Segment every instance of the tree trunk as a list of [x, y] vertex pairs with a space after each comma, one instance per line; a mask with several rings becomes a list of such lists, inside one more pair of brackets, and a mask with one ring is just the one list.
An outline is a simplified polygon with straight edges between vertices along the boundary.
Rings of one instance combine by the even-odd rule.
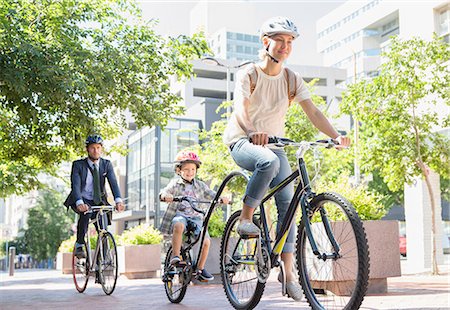
[[431, 206], [432, 226], [432, 275], [439, 275], [439, 270], [437, 262], [437, 258], [436, 231], [436, 220], [435, 215], [436, 211], [436, 207], [431, 184], [429, 177], [429, 173], [428, 168], [422, 161], [418, 161], [418, 164], [421, 170], [427, 186], [428, 192], [430, 199]]

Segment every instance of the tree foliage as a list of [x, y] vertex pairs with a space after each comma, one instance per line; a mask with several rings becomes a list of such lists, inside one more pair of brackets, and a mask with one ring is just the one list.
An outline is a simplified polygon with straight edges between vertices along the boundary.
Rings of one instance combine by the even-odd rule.
[[27, 223], [27, 227], [24, 232], [24, 240], [26, 247], [27, 253], [31, 254], [36, 260], [41, 260], [55, 257], [61, 242], [69, 237], [71, 233], [71, 220], [65, 208], [61, 206], [62, 194], [51, 189], [47, 189], [40, 194], [38, 200], [36, 207], [30, 208]]
[[436, 38], [429, 42], [416, 38], [405, 41], [393, 38], [389, 50], [384, 56], [386, 62], [381, 65], [379, 76], [350, 86], [343, 99], [342, 108], [344, 112], [354, 114], [361, 123], [360, 136], [360, 150], [363, 163], [362, 168], [366, 171], [377, 169], [390, 189], [396, 191], [403, 188], [404, 183], [411, 183], [414, 178], [423, 174], [417, 162], [421, 161], [446, 178], [450, 176], [448, 147], [449, 139], [440, 133], [438, 129], [448, 127], [450, 120], [448, 112], [450, 89], [450, 74], [448, 69], [449, 45]]
[[362, 122], [361, 131], [361, 153], [365, 169], [377, 169], [390, 190], [396, 191], [402, 189], [405, 183], [411, 184], [418, 175], [425, 180], [431, 207], [432, 271], [434, 275], [439, 273], [437, 262], [437, 245], [436, 204], [429, 175], [429, 167], [446, 179], [450, 178], [449, 158], [450, 154], [448, 147], [450, 139], [439, 130], [449, 127], [450, 121], [449, 107], [450, 83], [449, 61], [450, 57], [450, 46], [435, 35], [432, 41], [427, 41], [417, 38], [402, 41], [396, 38], [391, 39], [389, 51], [383, 55], [386, 61], [381, 65], [380, 75], [369, 81], [363, 81], [350, 87], [344, 99], [343, 110], [352, 113]]
[[166, 125], [169, 116], [181, 113], [183, 109], [178, 104], [180, 97], [170, 91], [168, 79], [175, 74], [179, 78], [187, 78], [193, 74], [190, 60], [203, 54], [209, 49], [202, 35], [186, 36], [165, 39], [153, 31], [154, 21], [146, 22], [141, 18], [140, 10], [133, 0], [33, 0], [0, 0], [0, 198], [13, 193], [24, 193], [39, 184], [37, 176], [39, 172], [53, 172], [58, 163], [72, 158], [83, 151], [83, 142], [87, 134], [94, 132], [101, 133], [107, 138], [115, 136], [125, 125], [125, 111], [131, 111], [137, 126]]

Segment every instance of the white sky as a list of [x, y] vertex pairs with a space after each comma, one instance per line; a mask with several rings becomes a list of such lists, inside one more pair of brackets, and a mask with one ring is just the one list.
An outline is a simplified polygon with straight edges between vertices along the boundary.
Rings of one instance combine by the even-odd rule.
[[[253, 34], [258, 34], [256, 33], [263, 21], [273, 16], [286, 16], [292, 19], [299, 29], [300, 33], [300, 38], [295, 41], [293, 52], [289, 60], [290, 64], [313, 65], [322, 65], [321, 55], [316, 52], [316, 21], [341, 4], [346, 2], [342, 0], [276, 1], [266, 1], [240, 0], [230, 1], [210, 0], [209, 3], [212, 6], [228, 7], [232, 9], [239, 10], [239, 6], [243, 7], [249, 4], [255, 4], [256, 16], [251, 17], [242, 32], [246, 32], [250, 33], [252, 31], [245, 29], [254, 29]], [[190, 24], [190, 10], [200, 1], [177, 1], [169, 0], [165, 1], [143, 0], [137, 0], [142, 8], [145, 19], [158, 19], [159, 23], [155, 29], [159, 34], [175, 36], [181, 34], [189, 34]], [[231, 16], [222, 27], [233, 28], [233, 31], [239, 31], [236, 27], [236, 20]]]

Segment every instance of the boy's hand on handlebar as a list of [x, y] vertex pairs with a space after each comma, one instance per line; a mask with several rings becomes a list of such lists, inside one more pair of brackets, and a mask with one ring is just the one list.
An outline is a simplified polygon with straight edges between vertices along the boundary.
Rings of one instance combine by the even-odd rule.
[[268, 134], [265, 132], [252, 132], [248, 134], [249, 141], [254, 144], [257, 145], [264, 145], [268, 144]]
[[350, 138], [346, 136], [339, 136], [335, 139], [339, 144], [340, 145], [336, 145], [337, 150], [338, 149], [342, 149], [347, 148], [350, 146], [351, 142]]
[[115, 207], [118, 212], [120, 212], [124, 211], [125, 207], [123, 203], [124, 202], [118, 202]]
[[170, 194], [163, 194], [160, 196], [160, 200], [164, 202], [169, 202], [169, 203], [173, 201], [173, 196]]
[[85, 212], [89, 210], [89, 206], [86, 204], [81, 204], [77, 206], [77, 210], [80, 212]]
[[226, 197], [220, 197], [219, 202], [220, 203], [224, 204], [228, 204], [230, 203], [230, 199]]

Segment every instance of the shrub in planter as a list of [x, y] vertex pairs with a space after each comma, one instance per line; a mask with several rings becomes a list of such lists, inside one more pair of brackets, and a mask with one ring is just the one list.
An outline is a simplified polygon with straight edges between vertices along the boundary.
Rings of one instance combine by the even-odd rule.
[[[316, 193], [327, 192], [335, 192], [341, 195], [351, 202], [355, 208], [361, 220], [380, 220], [387, 212], [386, 208], [383, 206], [382, 201], [383, 198], [380, 194], [370, 191], [366, 185], [362, 184], [355, 186], [350, 183], [348, 174], [343, 174], [334, 181], [320, 181], [314, 186], [314, 190]], [[328, 214], [331, 218], [332, 215]]]
[[117, 239], [118, 245], [130, 245], [153, 244], [159, 244], [162, 242], [163, 238], [162, 234], [156, 229], [152, 226], [145, 225], [144, 223], [140, 225], [132, 228], [123, 232]]
[[211, 238], [221, 238], [224, 232], [226, 224], [224, 220], [224, 216], [223, 212], [220, 208], [216, 208], [212, 214], [208, 224], [208, 231]]
[[128, 278], [134, 279], [139, 278], [148, 278], [158, 276], [158, 272], [161, 268], [161, 245], [163, 238], [162, 234], [152, 226], [142, 224], [123, 232], [122, 235], [117, 238], [118, 245], [119, 273], [123, 274]]

